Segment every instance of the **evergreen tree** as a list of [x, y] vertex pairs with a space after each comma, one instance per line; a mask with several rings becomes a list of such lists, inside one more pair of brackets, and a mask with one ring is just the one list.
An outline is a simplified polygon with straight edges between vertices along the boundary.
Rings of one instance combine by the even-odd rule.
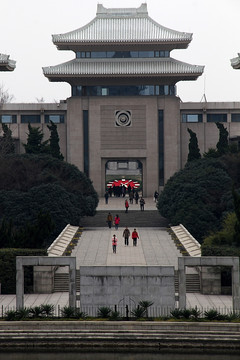
[[60, 151], [59, 140], [59, 136], [57, 130], [57, 126], [51, 121], [50, 120], [50, 125], [47, 125], [47, 126], [51, 133], [49, 143], [50, 141], [50, 153], [52, 156], [61, 160], [65, 159], [64, 158]]
[[25, 149], [26, 153], [32, 154], [49, 153], [48, 139], [47, 141], [43, 141], [43, 135], [44, 137], [42, 130], [38, 127], [32, 127], [30, 123], [28, 125], [28, 131], [29, 131], [27, 140], [27, 144], [23, 144]]
[[2, 156], [10, 154], [12, 154], [15, 152], [15, 148], [14, 141], [12, 137], [12, 132], [11, 130], [6, 124], [2, 123], [3, 137], [0, 138], [0, 153]]
[[221, 123], [217, 122], [216, 125], [218, 127], [219, 131], [219, 140], [216, 146], [217, 148], [217, 150], [220, 156], [227, 153], [229, 151], [228, 136], [228, 132], [226, 128]]
[[240, 244], [240, 197], [239, 193], [236, 192], [234, 188], [233, 187], [232, 191], [234, 203], [234, 208], [236, 216], [235, 231], [234, 239], [237, 246], [239, 246]]
[[188, 162], [191, 161], [196, 160], [201, 158], [200, 150], [199, 150], [197, 137], [195, 133], [190, 129], [189, 128], [187, 129], [190, 135], [189, 145]]

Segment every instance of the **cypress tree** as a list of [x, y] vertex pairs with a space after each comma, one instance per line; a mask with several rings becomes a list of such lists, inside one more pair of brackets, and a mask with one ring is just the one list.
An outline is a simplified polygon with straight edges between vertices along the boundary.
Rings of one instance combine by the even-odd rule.
[[219, 140], [216, 146], [217, 148], [217, 150], [220, 156], [227, 153], [229, 151], [228, 138], [228, 132], [226, 128], [221, 123], [217, 122], [216, 125], [218, 127], [219, 131]]
[[28, 125], [28, 131], [29, 131], [27, 140], [27, 144], [23, 144], [25, 149], [26, 153], [31, 154], [49, 153], [49, 151], [48, 140], [43, 142], [43, 137], [44, 135], [42, 131], [39, 127], [32, 127], [30, 123]]
[[59, 141], [59, 137], [56, 124], [51, 121], [50, 120], [50, 125], [47, 125], [47, 126], [50, 131], [50, 141], [49, 139], [50, 145], [50, 152], [52, 156], [61, 160], [65, 159], [64, 158], [60, 151]]
[[11, 130], [6, 124], [2, 123], [3, 137], [0, 138], [0, 153], [2, 156], [15, 153], [15, 148], [14, 141], [12, 137], [12, 132]]
[[190, 135], [189, 143], [189, 147], [188, 160], [187, 159], [188, 163], [190, 161], [196, 160], [201, 158], [200, 150], [199, 149], [198, 144], [198, 140], [196, 134], [192, 130], [188, 128], [189, 129], [187, 129]]

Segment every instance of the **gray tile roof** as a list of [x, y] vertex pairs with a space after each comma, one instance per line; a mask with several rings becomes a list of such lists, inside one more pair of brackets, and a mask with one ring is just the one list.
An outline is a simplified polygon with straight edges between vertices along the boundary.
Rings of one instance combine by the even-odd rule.
[[90, 23], [76, 30], [63, 34], [53, 35], [53, 41], [55, 44], [62, 43], [88, 43], [94, 42], [107, 43], [111, 42], [115, 43], [138, 42], [138, 43], [145, 42], [189, 42], [192, 40], [192, 33], [180, 32], [164, 27], [160, 25], [148, 16], [147, 5], [143, 4], [137, 9], [126, 8], [122, 9], [106, 9], [100, 4], [98, 4], [97, 15]]
[[16, 65], [16, 61], [12, 60], [10, 60], [9, 55], [1, 54], [0, 52], [0, 71], [13, 71], [15, 69]]
[[171, 58], [163, 59], [98, 59], [77, 59], [61, 64], [55, 66], [45, 67], [43, 69], [44, 75], [48, 76], [51, 75], [71, 75], [75, 76], [82, 75], [80, 76], [115, 75], [150, 75], [173, 74], [197, 74], [202, 75], [204, 68], [203, 66], [193, 65], [175, 60]]
[[240, 53], [237, 55], [239, 56], [230, 60], [231, 62], [231, 66], [235, 69], [240, 69]]

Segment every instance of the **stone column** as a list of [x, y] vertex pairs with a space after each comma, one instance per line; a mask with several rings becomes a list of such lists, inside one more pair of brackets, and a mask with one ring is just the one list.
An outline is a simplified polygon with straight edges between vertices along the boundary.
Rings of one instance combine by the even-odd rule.
[[179, 257], [178, 260], [179, 281], [179, 308], [182, 309], [186, 308], [186, 278], [185, 269], [184, 258]]
[[75, 309], [76, 305], [76, 258], [71, 258], [71, 260], [69, 264], [69, 306], [74, 307]]
[[240, 310], [240, 304], [239, 289], [240, 291], [239, 284], [239, 258], [233, 258], [232, 277], [232, 290], [233, 306], [233, 311]]
[[16, 257], [16, 308], [19, 309], [23, 308], [24, 300], [24, 271], [22, 259], [21, 257]]

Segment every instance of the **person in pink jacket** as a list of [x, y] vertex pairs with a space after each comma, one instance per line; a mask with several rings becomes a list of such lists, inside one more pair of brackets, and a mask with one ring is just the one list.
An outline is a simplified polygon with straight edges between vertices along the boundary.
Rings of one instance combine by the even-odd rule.
[[112, 243], [113, 253], [117, 254], [116, 253], [117, 243], [117, 238], [115, 234], [114, 234], [112, 239]]

